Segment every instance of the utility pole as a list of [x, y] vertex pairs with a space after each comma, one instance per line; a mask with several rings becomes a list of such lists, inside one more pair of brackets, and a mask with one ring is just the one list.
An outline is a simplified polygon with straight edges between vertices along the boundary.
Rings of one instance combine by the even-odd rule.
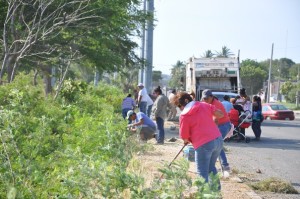
[[[153, 59], [153, 18], [152, 18], [147, 21], [146, 40], [146, 65], [144, 75], [144, 85], [148, 92], [152, 92], [152, 77]], [[147, 12], [153, 16], [154, 18], [154, 0], [146, 0], [147, 2]]]
[[[141, 46], [141, 52], [140, 57], [142, 61], [142, 65], [140, 69], [139, 70], [138, 82], [141, 83], [145, 82], [144, 81], [145, 63], [144, 64], [145, 56], [145, 31], [146, 33], [145, 29], [145, 25], [144, 23], [142, 29]], [[143, 12], [146, 13], [146, 1], [148, 0], [144, 0], [143, 5]]]
[[281, 103], [280, 85], [281, 85], [281, 74], [282, 62], [280, 59], [279, 70], [278, 68], [279, 72], [279, 76], [278, 83], [277, 87], [278, 85], [277, 92], [277, 101], [278, 99]]
[[272, 43], [271, 57], [270, 61], [269, 72], [268, 82], [267, 95], [267, 103], [271, 102], [270, 101], [270, 92], [271, 94], [270, 89], [271, 74], [272, 65], [273, 51], [274, 43]]

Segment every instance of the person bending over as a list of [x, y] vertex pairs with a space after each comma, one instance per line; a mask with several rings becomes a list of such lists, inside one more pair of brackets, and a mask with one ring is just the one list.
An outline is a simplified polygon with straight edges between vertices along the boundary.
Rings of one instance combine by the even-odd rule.
[[139, 133], [140, 137], [141, 140], [146, 141], [150, 139], [155, 137], [156, 127], [155, 123], [145, 114], [142, 112], [135, 113], [133, 110], [131, 110], [127, 112], [127, 119], [131, 120], [133, 122], [127, 126], [131, 132], [135, 132]]

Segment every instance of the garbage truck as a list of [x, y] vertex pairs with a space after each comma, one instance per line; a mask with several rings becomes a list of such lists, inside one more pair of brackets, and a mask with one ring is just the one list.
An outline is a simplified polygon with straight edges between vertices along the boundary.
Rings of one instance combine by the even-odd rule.
[[242, 86], [240, 79], [240, 67], [239, 58], [232, 57], [226, 58], [222, 57], [204, 58], [199, 58], [191, 57], [186, 63], [186, 92], [194, 92], [196, 96], [196, 100], [200, 100], [202, 96], [201, 95], [202, 91], [206, 89], [210, 89], [214, 92], [225, 92], [238, 93], [238, 92]]

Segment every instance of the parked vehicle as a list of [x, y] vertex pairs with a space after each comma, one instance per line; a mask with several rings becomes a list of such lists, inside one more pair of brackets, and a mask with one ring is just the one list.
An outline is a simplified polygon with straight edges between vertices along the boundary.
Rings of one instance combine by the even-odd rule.
[[281, 104], [273, 103], [267, 103], [262, 105], [262, 114], [264, 118], [264, 119], [277, 120], [294, 120], [295, 118], [295, 116], [293, 111], [288, 109], [288, 108]]
[[218, 98], [218, 100], [222, 102], [223, 101], [224, 101], [223, 97], [226, 95], [230, 97], [228, 98], [234, 98], [240, 95], [236, 94], [238, 93], [224, 92], [212, 92], [213, 95]]

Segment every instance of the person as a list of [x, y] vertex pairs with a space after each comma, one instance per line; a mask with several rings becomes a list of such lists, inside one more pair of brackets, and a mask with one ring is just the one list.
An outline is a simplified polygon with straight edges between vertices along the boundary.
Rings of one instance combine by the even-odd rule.
[[234, 109], [236, 109], [239, 113], [240, 116], [242, 112], [244, 112], [243, 106], [239, 105], [240, 104], [236, 104], [237, 99], [235, 98], [231, 98], [230, 101], [232, 104]]
[[217, 110], [215, 106], [204, 102], [194, 101], [189, 93], [183, 92], [178, 92], [175, 99], [175, 103], [179, 108], [182, 112], [181, 112], [179, 120], [180, 126], [180, 136], [183, 140], [185, 144], [191, 143], [195, 150], [195, 160], [198, 174], [205, 179], [206, 182], [209, 182], [209, 173], [217, 174], [217, 170], [215, 166], [217, 160], [223, 147], [223, 140], [220, 132], [214, 122], [213, 117], [219, 118], [223, 118], [223, 113], [219, 110]]
[[131, 132], [139, 132], [140, 138], [141, 140], [146, 141], [150, 139], [155, 137], [156, 127], [155, 123], [146, 115], [142, 112], [135, 113], [133, 110], [131, 110], [127, 112], [127, 119], [128, 119], [133, 122], [127, 126]]
[[177, 114], [176, 105], [174, 104], [174, 100], [176, 95], [176, 91], [177, 90], [173, 89], [170, 94], [168, 98], [169, 99], [170, 107], [171, 107], [169, 112], [168, 119], [169, 121], [170, 119], [170, 121], [175, 119]]
[[252, 117], [252, 129], [254, 133], [255, 137], [254, 141], [259, 141], [261, 136], [261, 123], [263, 119], [262, 113], [261, 98], [258, 96], [254, 96], [253, 99], [253, 104], [252, 102], [253, 109], [252, 107], [253, 112]]
[[124, 119], [126, 119], [127, 113], [129, 110], [133, 110], [136, 105], [134, 100], [131, 96], [131, 94], [128, 94], [127, 97], [124, 98], [122, 102], [122, 115]]
[[[210, 104], [214, 105], [215, 107], [223, 113], [223, 117], [219, 118], [215, 118], [215, 123], [217, 124], [219, 131], [220, 131], [223, 138], [224, 139], [229, 132], [231, 128], [231, 123], [228, 115], [222, 103], [214, 96], [213, 95], [211, 90], [207, 89], [204, 89], [202, 93], [202, 100], [207, 103]], [[229, 171], [230, 169], [229, 163], [228, 163], [226, 155], [224, 150], [222, 148], [220, 155], [221, 165], [222, 163], [222, 169], [225, 171]]]
[[230, 110], [234, 108], [233, 107], [232, 103], [230, 103], [229, 99], [230, 101], [230, 99], [228, 95], [224, 95], [223, 99], [225, 100], [223, 101], [222, 102], [223, 106], [224, 106], [227, 113], [229, 113]]
[[[240, 95], [236, 100], [236, 104], [239, 105], [241, 105], [243, 109], [244, 113], [246, 111], [251, 111], [251, 104], [250, 99], [247, 95], [246, 93], [246, 89], [245, 88], [241, 88], [239, 92], [239, 96]], [[240, 128], [240, 133], [243, 135], [240, 135], [239, 140], [244, 140], [245, 138], [245, 128]]]
[[133, 90], [134, 94], [134, 99], [136, 104], [138, 104], [138, 95], [139, 91], [136, 89]]
[[149, 97], [146, 89], [142, 83], [139, 83], [138, 86], [139, 90], [137, 104], [140, 109], [140, 111], [144, 113], [145, 114], [147, 114], [147, 103], [148, 97]]
[[166, 118], [167, 114], [167, 108], [170, 108], [170, 105], [168, 97], [167, 97], [163, 94], [161, 89], [159, 85], [158, 87], [154, 89], [154, 93], [153, 94], [157, 97], [153, 105], [152, 110], [152, 114], [154, 118], [156, 121], [158, 130], [157, 143], [158, 144], [164, 144], [165, 133], [164, 128], [164, 119]]
[[150, 98], [150, 94], [148, 94], [147, 101], [147, 116], [150, 117], [151, 115], [152, 107], [154, 102], [153, 101], [151, 97]]

